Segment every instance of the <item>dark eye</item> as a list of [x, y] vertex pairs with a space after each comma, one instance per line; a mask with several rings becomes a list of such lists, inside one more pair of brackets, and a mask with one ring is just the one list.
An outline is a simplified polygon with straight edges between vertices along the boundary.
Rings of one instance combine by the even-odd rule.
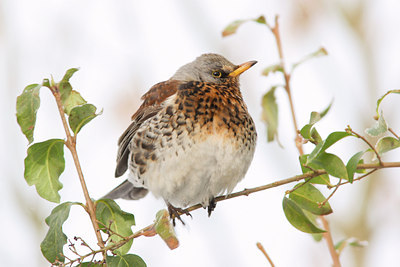
[[222, 75], [223, 74], [219, 71], [213, 71], [212, 74], [213, 77], [220, 78]]

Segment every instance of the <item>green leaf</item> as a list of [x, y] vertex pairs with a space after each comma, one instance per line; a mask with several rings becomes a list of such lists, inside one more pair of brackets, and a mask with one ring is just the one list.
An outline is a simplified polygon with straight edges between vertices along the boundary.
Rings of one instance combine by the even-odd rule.
[[64, 153], [64, 140], [60, 139], [51, 139], [44, 142], [34, 144], [29, 147], [27, 152], [27, 156], [25, 159], [25, 170], [24, 177], [29, 185], [35, 185], [39, 195], [46, 200], [58, 203], [60, 202], [60, 196], [58, 192], [62, 187], [62, 185], [59, 181], [59, 177], [64, 170], [65, 166]]
[[72, 90], [69, 95], [67, 99], [63, 102], [64, 108], [64, 110], [67, 115], [70, 115], [71, 110], [76, 107], [79, 106], [86, 104], [87, 102], [77, 91], [73, 90]]
[[168, 211], [164, 210], [160, 210], [156, 215], [155, 228], [156, 232], [165, 242], [171, 250], [175, 249], [179, 246], [179, 242], [176, 236], [173, 225], [171, 223]]
[[326, 149], [327, 149], [335, 143], [345, 137], [353, 135], [351, 134], [346, 132], [342, 132], [341, 131], [337, 132], [334, 132], [328, 135], [328, 136], [324, 141], [323, 143], [319, 143], [315, 148], [310, 154], [308, 159], [308, 163], [307, 164], [312, 161], [322, 153], [324, 153]]
[[309, 123], [304, 126], [300, 131], [300, 134], [306, 139], [311, 141], [312, 143], [317, 144], [321, 142], [322, 140], [321, 136], [319, 134], [316, 129], [312, 127], [313, 125], [319, 121], [327, 114], [330, 109], [332, 105], [333, 101], [331, 101], [327, 108], [326, 108], [321, 112], [314, 112], [316, 111], [311, 112], [310, 117]]
[[328, 106], [322, 111], [320, 113], [320, 119], [321, 119], [326, 116], [330, 109], [333, 103], [333, 98], [332, 100]]
[[319, 204], [326, 200], [322, 194], [317, 188], [312, 185], [308, 183], [300, 183], [295, 186], [296, 189], [289, 194], [289, 198], [295, 202], [299, 207], [312, 213], [318, 215], [326, 215], [332, 213], [332, 209], [327, 201], [324, 206], [320, 207], [319, 208]]
[[360, 161], [362, 156], [364, 155], [365, 151], [361, 151], [357, 153], [350, 158], [346, 166], [347, 171], [348, 175], [348, 181], [353, 184], [354, 174], [357, 170], [357, 165], [358, 165]]
[[265, 18], [262, 14], [261, 16], [253, 20], [254, 21], [258, 23], [267, 25], [267, 23]]
[[335, 251], [336, 249], [339, 255], [340, 255], [345, 247], [347, 246], [360, 247], [364, 247], [368, 245], [368, 242], [364, 241], [360, 241], [355, 238], [351, 237], [352, 238], [347, 238], [340, 241], [335, 244]]
[[261, 16], [255, 19], [236, 20], [231, 23], [223, 30], [222, 35], [224, 37], [234, 34], [242, 24], [249, 21], [253, 21], [258, 23], [268, 25], [264, 16]]
[[306, 139], [309, 140], [311, 139], [311, 129], [313, 125], [311, 124], [306, 124], [305, 127], [304, 125], [300, 131], [301, 136]]
[[[303, 211], [305, 215], [314, 225], [318, 225], [317, 222], [317, 218], [320, 217], [308, 211], [303, 209], [302, 211]], [[315, 234], [310, 234], [316, 242], [317, 242], [321, 241], [323, 237], [322, 233], [313, 233]]]
[[283, 72], [283, 68], [281, 64], [273, 64], [275, 65], [271, 65], [267, 67], [262, 71], [262, 75], [267, 76], [271, 73], [279, 72]]
[[70, 78], [74, 75], [73, 74], [79, 70], [79, 68], [71, 68], [67, 70], [64, 76], [61, 81], [62, 82], [69, 82]]
[[317, 145], [318, 144], [322, 142], [322, 139], [315, 127], [313, 127], [313, 124], [306, 124], [300, 131], [300, 133], [303, 137], [304, 138]]
[[325, 231], [319, 228], [312, 223], [307, 217], [301, 208], [292, 200], [284, 196], [283, 201], [283, 208], [285, 215], [287, 219], [294, 227], [303, 232], [310, 233], [320, 233], [325, 232]]
[[[310, 183], [314, 184], [331, 185], [329, 176], [328, 174], [324, 174], [315, 177], [311, 179]], [[301, 166], [302, 172], [303, 174], [307, 173], [312, 172], [312, 170], [304, 166], [306, 164], [307, 160], [308, 154], [304, 154], [299, 157], [299, 161]], [[317, 165], [312, 163], [308, 163], [310, 164], [306, 165], [315, 170], [320, 168], [321, 167]]]
[[63, 224], [69, 216], [71, 206], [79, 203], [67, 202], [61, 204], [54, 208], [49, 216], [45, 220], [46, 224], [50, 227], [45, 237], [40, 246], [42, 253], [49, 262], [53, 263], [57, 260], [61, 262], [65, 261], [63, 254], [63, 247], [67, 242], [67, 236], [63, 233], [62, 228]]
[[309, 124], [314, 124], [321, 120], [329, 111], [333, 103], [333, 99], [331, 102], [323, 111], [319, 112], [314, 112], [316, 111], [311, 112], [310, 117]]
[[34, 141], [33, 136], [36, 120], [36, 115], [40, 105], [40, 101], [39, 92], [42, 85], [38, 84], [33, 84], [27, 86], [23, 91], [21, 95], [17, 97], [16, 110], [17, 121], [21, 129], [21, 130], [28, 140], [30, 144]]
[[391, 90], [385, 93], [382, 97], [377, 100], [377, 104], [376, 111], [377, 116], [379, 119], [379, 107], [383, 99], [388, 95], [393, 93], [400, 94], [400, 90], [398, 89], [394, 90]]
[[315, 225], [317, 225], [317, 220], [318, 216], [308, 211], [309, 210], [302, 209], [303, 212], [308, 219]]
[[248, 21], [249, 20], [236, 20], [231, 23], [223, 30], [222, 35], [224, 37], [231, 35], [235, 33], [239, 27], [240, 26], [244, 23]]
[[333, 176], [336, 177], [348, 180], [348, 176], [346, 167], [342, 161], [338, 156], [328, 153], [324, 152], [320, 154], [311, 162], [318, 165], [327, 171], [328, 174]]
[[124, 255], [106, 256], [106, 262], [108, 267], [145, 267], [147, 266], [143, 259], [137, 255], [131, 254], [128, 254]]
[[275, 95], [274, 94], [276, 87], [272, 87], [263, 97], [262, 102], [263, 111], [262, 114], [262, 118], [265, 122], [267, 126], [267, 138], [268, 142], [272, 142], [277, 135], [278, 121], [278, 107], [276, 101]]
[[314, 144], [318, 144], [322, 142], [323, 141], [321, 137], [317, 131], [315, 127], [314, 126], [311, 130], [311, 140]]
[[350, 238], [349, 242], [349, 246], [356, 247], [364, 247], [368, 246], [368, 241], [361, 241], [354, 238]]
[[365, 131], [367, 134], [373, 137], [376, 137], [386, 132], [387, 132], [388, 128], [387, 124], [383, 116], [383, 114], [382, 112], [380, 117], [379, 117], [377, 122], [375, 122], [375, 125], [370, 128], [367, 128]]
[[321, 117], [320, 113], [313, 111], [312, 113], [311, 111], [309, 123], [310, 124], [312, 125], [318, 122], [321, 118]]
[[292, 65], [292, 71], [297, 67], [303, 63], [313, 58], [320, 57], [320, 56], [324, 56], [328, 55], [328, 53], [326, 49], [322, 47], [320, 48], [314, 52], [306, 56], [302, 59], [296, 63]]
[[316, 234], [311, 234], [311, 235], [316, 242], [320, 242], [322, 240], [323, 236], [321, 233], [314, 233]]
[[324, 143], [321, 149], [321, 152], [323, 152], [332, 145], [343, 138], [348, 137], [346, 136], [351, 136], [351, 134], [346, 132], [334, 132], [330, 134], [329, 134]]
[[400, 140], [397, 139], [393, 137], [384, 137], [380, 139], [379, 139], [376, 145], [376, 149], [379, 154], [382, 154], [394, 149], [400, 147]]
[[[363, 174], [367, 172], [366, 169], [356, 169], [356, 171], [354, 172], [361, 174]], [[364, 164], [364, 160], [363, 159], [359, 159], [361, 160], [357, 163], [360, 164]], [[370, 151], [368, 150], [364, 152]]]
[[97, 113], [96, 115], [96, 108], [94, 105], [90, 104], [85, 104], [81, 106], [78, 106], [72, 109], [69, 118], [69, 124], [74, 134], [77, 134], [84, 125], [85, 125], [98, 115]]
[[[124, 237], [126, 237], [133, 234], [131, 227], [136, 224], [135, 223], [134, 215], [123, 211], [120, 208], [116, 203], [116, 202], [110, 199], [101, 199], [95, 202], [97, 203], [96, 210], [96, 218], [102, 223], [98, 226], [105, 232], [107, 232], [108, 227], [114, 232]], [[116, 252], [122, 255], [126, 254], [129, 250], [132, 244], [132, 239], [124, 245], [116, 250]], [[119, 235], [112, 234], [109, 242], [117, 242], [123, 240]]]
[[68, 70], [67, 71], [61, 81], [59, 82], [58, 87], [60, 92], [61, 98], [62, 101], [65, 106], [65, 102], [69, 97], [72, 90], [72, 87], [69, 81], [72, 76], [75, 72], [79, 70], [78, 68], [72, 68]]
[[50, 80], [46, 78], [44, 80], [43, 78], [42, 86], [46, 87], [50, 89], [51, 87]]

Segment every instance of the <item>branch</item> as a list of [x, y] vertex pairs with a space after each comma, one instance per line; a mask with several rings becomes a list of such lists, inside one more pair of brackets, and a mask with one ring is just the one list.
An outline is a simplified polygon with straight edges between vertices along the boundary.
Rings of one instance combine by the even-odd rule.
[[[373, 169], [365, 174], [355, 179], [353, 179], [353, 183], [355, 181], [358, 181], [366, 177], [367, 176], [368, 176], [378, 170], [378, 168], [374, 168], [376, 169]], [[336, 185], [331, 187], [331, 188], [335, 187], [339, 187], [345, 184], [351, 183], [349, 181], [345, 181], [347, 182], [340, 183]]]
[[[301, 175], [297, 175], [289, 178], [284, 179], [265, 185], [244, 190], [234, 193], [217, 197], [214, 202], [222, 201], [241, 196], [247, 196], [253, 193], [262, 191], [305, 179], [310, 179], [319, 175], [326, 174], [326, 170], [315, 170], [312, 172], [306, 173]], [[104, 254], [108, 251], [112, 251], [122, 246], [128, 242], [132, 239], [137, 238], [141, 236], [154, 236], [156, 233], [154, 227], [154, 223], [144, 228], [127, 237], [123, 237], [124, 239], [112, 244], [90, 252], [84, 255], [79, 258], [72, 260], [64, 264], [63, 263], [59, 266], [67, 266], [91, 256], [94, 256], [100, 253]], [[363, 178], [374, 171], [378, 169], [400, 167], [400, 162], [387, 162], [382, 165], [374, 164], [359, 164], [356, 169], [372, 169], [374, 170], [360, 177]], [[202, 208], [201, 204], [198, 204], [177, 212], [180, 216], [188, 212], [193, 211], [197, 209]], [[343, 184], [339, 184], [335, 186], [339, 186]], [[354, 181], [360, 178], [354, 179]]]
[[[272, 188], [280, 186], [298, 181], [309, 178], [313, 178], [328, 173], [324, 170], [314, 170], [314, 171], [284, 179], [265, 185], [243, 190], [238, 192], [221, 196], [215, 198], [215, 202], [223, 201], [229, 199], [241, 196], [247, 196], [253, 193], [266, 190]], [[400, 162], [386, 162], [381, 165], [377, 164], [361, 164], [357, 165], [357, 169], [376, 169], [391, 168], [400, 167]], [[185, 212], [190, 212], [197, 209], [202, 208], [202, 204], [197, 204], [185, 209], [178, 213], [181, 215], [187, 213]]]
[[[81, 185], [86, 202], [86, 206], [85, 209], [88, 213], [90, 217], [97, 239], [99, 247], [102, 248], [105, 246], [101, 236], [99, 228], [96, 220], [95, 207], [93, 202], [90, 197], [83, 174], [76, 148], [76, 136], [72, 136], [66, 119], [61, 99], [61, 97], [58, 86], [56, 84], [55, 86], [51, 86], [50, 90], [55, 98], [56, 102], [62, 122], [67, 138], [65, 143], [67, 147], [71, 152], [78, 175]], [[104, 260], [106, 255], [104, 254]]]
[[341, 267], [341, 263], [340, 262], [338, 253], [336, 252], [331, 234], [331, 233], [328, 221], [326, 220], [324, 216], [320, 216], [321, 222], [322, 220], [323, 228], [327, 231], [322, 234], [327, 243], [330, 254], [333, 261], [333, 266], [337, 267]]
[[284, 58], [282, 44], [279, 29], [279, 16], [275, 16], [275, 25], [271, 27], [268, 23], [267, 25], [273, 34], [275, 38], [279, 56], [280, 61], [280, 65], [282, 69], [282, 73], [285, 81], [284, 86], [286, 93], [287, 93], [290, 105], [291, 113], [295, 130], [296, 137], [295, 139], [295, 143], [300, 155], [303, 155], [302, 140], [302, 139], [299, 133], [299, 129], [297, 123], [296, 117], [293, 100], [292, 99], [290, 83], [291, 75], [290, 73], [286, 71], [285, 62]]

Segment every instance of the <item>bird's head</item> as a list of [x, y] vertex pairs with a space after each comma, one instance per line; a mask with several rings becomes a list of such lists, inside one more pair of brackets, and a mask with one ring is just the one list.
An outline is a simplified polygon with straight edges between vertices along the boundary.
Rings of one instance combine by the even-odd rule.
[[204, 54], [195, 59], [194, 61], [183, 66], [171, 77], [172, 80], [189, 81], [197, 81], [213, 83], [238, 82], [238, 76], [258, 62], [256, 61], [249, 61], [244, 63], [240, 65], [235, 65], [222, 56], [217, 54], [210, 54]]

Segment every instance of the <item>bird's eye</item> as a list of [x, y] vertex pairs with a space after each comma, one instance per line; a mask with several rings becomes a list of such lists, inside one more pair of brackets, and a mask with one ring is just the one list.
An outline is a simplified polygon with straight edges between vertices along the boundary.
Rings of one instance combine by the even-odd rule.
[[223, 74], [219, 71], [213, 71], [212, 74], [213, 77], [220, 78], [222, 75]]

